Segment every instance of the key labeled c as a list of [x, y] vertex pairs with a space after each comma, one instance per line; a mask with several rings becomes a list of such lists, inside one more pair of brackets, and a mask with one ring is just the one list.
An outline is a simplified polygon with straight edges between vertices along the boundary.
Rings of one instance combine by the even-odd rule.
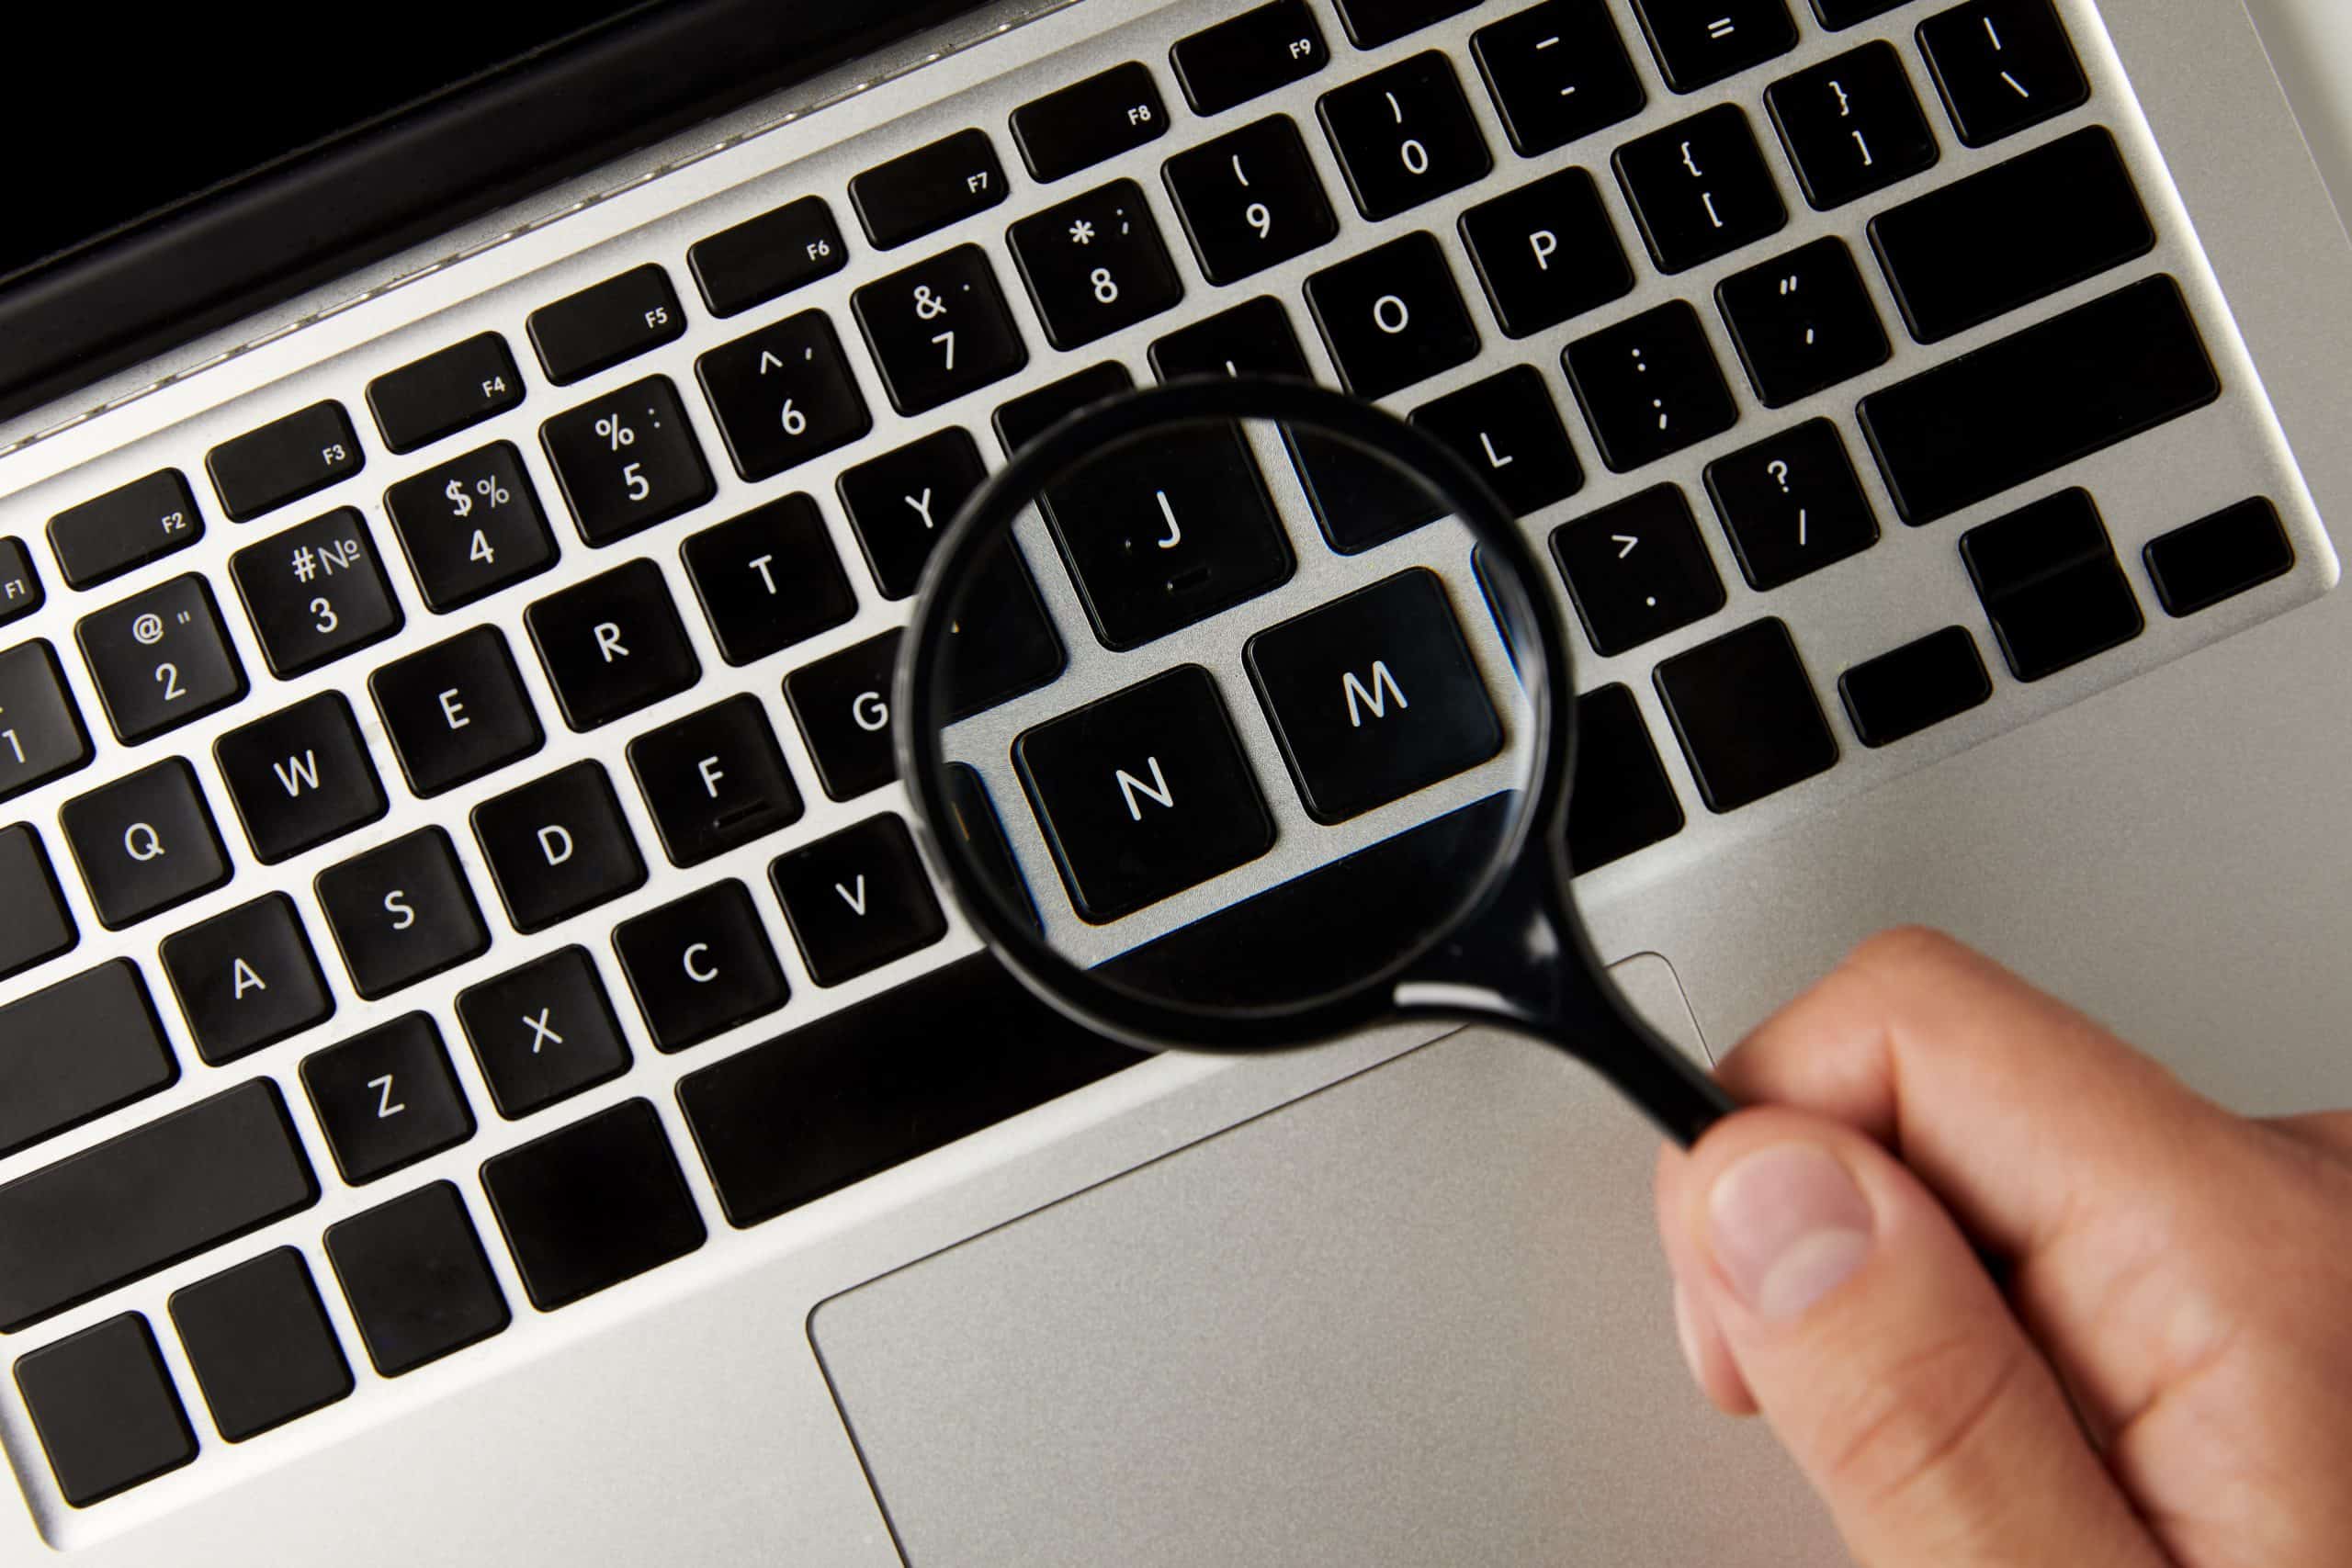
[[[707, 955], [710, 950], [707, 942], [697, 942], [688, 946], [682, 954], [682, 965], [686, 976], [696, 983], [708, 983], [718, 976], [718, 969], [707, 964]], [[703, 960], [702, 967], [697, 965], [698, 957]]]
[[156, 829], [145, 822], [134, 822], [127, 828], [123, 836], [124, 851], [134, 862], [144, 863], [164, 856], [167, 852]]

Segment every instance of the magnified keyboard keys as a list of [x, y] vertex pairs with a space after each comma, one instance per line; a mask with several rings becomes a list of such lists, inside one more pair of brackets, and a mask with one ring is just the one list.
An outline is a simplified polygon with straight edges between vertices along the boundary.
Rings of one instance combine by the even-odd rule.
[[1090, 923], [1105, 924], [1258, 858], [1272, 847], [1276, 833], [1213, 678], [1198, 665], [1184, 665], [1023, 733], [1014, 743], [1014, 761], [1078, 913]]
[[244, 522], [300, 499], [360, 471], [366, 458], [342, 405], [332, 400], [319, 402], [211, 449], [206, 459], [207, 469], [232, 521]]
[[2019, 681], [2038, 681], [2139, 636], [2144, 620], [2089, 493], [2077, 487], [2060, 492], [1965, 532], [1960, 539], [1961, 552], [2007, 663]]
[[1141, 63], [1129, 61], [1015, 108], [1010, 121], [1013, 138], [1033, 176], [1042, 182], [1055, 181], [1159, 138], [1167, 130], [1168, 116], [1149, 72]]
[[1028, 353], [983, 252], [967, 243], [855, 290], [851, 304], [895, 408], [903, 414], [920, 413], [1016, 372], [1027, 364]]
[[751, 663], [851, 619], [857, 602], [815, 502], [806, 493], [795, 492], [767, 502], [738, 517], [691, 536], [681, 547], [681, 558], [724, 659], [732, 666]]
[[128, 746], [160, 735], [230, 704], [244, 694], [247, 683], [206, 580], [189, 573], [146, 589], [133, 596], [80, 619], [75, 634], [118, 739]]
[[117, 931], [185, 902], [228, 882], [232, 870], [194, 772], [185, 761], [174, 756], [64, 803], [59, 813], [60, 823], [102, 924]]
[[1612, 684], [1583, 694], [1577, 700], [1577, 745], [1569, 796], [1568, 855], [1573, 874], [1581, 875], [1679, 833], [1686, 819], [1632, 692], [1624, 684]]
[[898, 600], [912, 596], [934, 543], [965, 501], [986, 477], [986, 466], [969, 432], [952, 425], [843, 471], [837, 481], [838, 492], [876, 585], [886, 599]]
[[1341, 19], [1351, 42], [1359, 49], [1374, 49], [1472, 7], [1479, 0], [1338, 0]]
[[2190, 615], [2290, 571], [2296, 557], [2273, 503], [2256, 496], [2161, 536], [2145, 546], [2143, 558], [2165, 614], [2175, 617]]
[[2150, 252], [2155, 234], [2110, 131], [2091, 126], [1880, 214], [1871, 221], [1870, 235], [1913, 333], [1921, 343], [1935, 343]]
[[512, 444], [502, 441], [450, 460], [388, 489], [385, 506], [428, 606], [438, 614], [455, 610], [550, 567], [557, 558], [556, 546], [520, 455]]
[[1501, 750], [1502, 728], [1439, 578], [1427, 569], [1414, 568], [1256, 635], [1246, 645], [1245, 660], [1310, 816], [1326, 824], [1345, 821], [1486, 761]]
[[393, 634], [404, 621], [361, 514], [354, 508], [341, 508], [232, 555], [230, 570], [273, 673], [282, 680], [301, 674]]
[[791, 993], [747, 887], [729, 878], [628, 920], [616, 928], [612, 941], [632, 993], [657, 1048], [666, 1054], [686, 1049], [782, 1007]]
[[805, 809], [759, 698], [741, 694], [632, 740], [628, 750], [628, 762], [671, 861], [681, 868], [694, 865], [787, 826], [800, 818]]
[[884, 813], [785, 854], [771, 864], [770, 876], [810, 976], [820, 986], [836, 986], [930, 945], [945, 935], [945, 923], [911, 838], [899, 817]]
[[1322, 95], [1317, 108], [1360, 211], [1370, 220], [1388, 218], [1484, 176], [1493, 164], [1451, 63], [1442, 52], [1430, 50]]
[[1308, 304], [1350, 392], [1374, 400], [1475, 357], [1480, 341], [1435, 238], [1425, 231], [1408, 234], [1311, 276], [1305, 286]]
[[1971, 635], [1957, 626], [1944, 628], [1850, 668], [1839, 678], [1838, 690], [1857, 734], [1865, 746], [1875, 749], [1897, 742], [1983, 704], [1992, 695], [1992, 683]]
[[1770, 408], [1781, 408], [1885, 363], [1892, 352], [1883, 328], [1845, 243], [1834, 237], [1818, 241], [1724, 280], [1717, 288], [1717, 301], [1760, 401]]
[[1789, 631], [1778, 618], [1756, 622], [1661, 663], [1655, 672], [1656, 684], [1709, 810], [1720, 814], [1733, 811], [1830, 769], [1839, 753]]
[[0, 802], [87, 765], [94, 753], [51, 643], [36, 639], [0, 651]]
[[225, 1441], [243, 1441], [346, 1397], [356, 1384], [300, 1251], [287, 1246], [177, 1291], [170, 1298], [170, 1313], [209, 1408]]
[[335, 1008], [295, 907], [284, 894], [271, 893], [164, 939], [158, 954], [200, 1056], [209, 1066], [224, 1065], [325, 1021]]
[[0, 626], [40, 609], [45, 597], [38, 573], [33, 565], [30, 554], [21, 541], [13, 537], [0, 537]]
[[482, 803], [471, 814], [472, 826], [510, 920], [517, 931], [532, 933], [594, 908], [644, 884], [645, 868], [604, 767], [594, 760], [585, 760]]
[[1567, 524], [1554, 532], [1550, 543], [1589, 640], [1601, 657], [1612, 657], [1723, 609], [1725, 593], [1680, 489], [1663, 484]]
[[1647, 97], [1603, 0], [1548, 0], [1474, 32], [1471, 48], [1516, 151], [1523, 156], [1540, 155], [1635, 115], [1645, 106]]
[[1981, 147], [2086, 103], [2090, 91], [2063, 26], [2048, 0], [1973, 0], [1925, 20], [1917, 28], [1917, 39], [1963, 143]]
[[1005, 198], [1008, 185], [990, 141], [983, 131], [975, 129], [959, 131], [856, 175], [849, 183], [850, 198], [876, 248], [889, 250], [997, 205]]
[[62, 1494], [72, 1507], [86, 1507], [190, 1462], [198, 1447], [144, 1316], [125, 1313], [22, 1357], [16, 1364], [17, 1382]]
[[1504, 333], [1513, 338], [1525, 337], [1631, 293], [1635, 277], [1590, 174], [1574, 168], [1560, 171], [1465, 211], [1459, 221], [1460, 232]]
[[526, 613], [525, 623], [571, 729], [582, 733], [627, 716], [692, 686], [702, 672], [658, 565], [639, 558], [533, 604]]
[[670, 379], [658, 375], [628, 386], [547, 422], [541, 428], [541, 440], [583, 539], [593, 547], [609, 545], [705, 503], [715, 493], [712, 479]]
[[551, 1312], [697, 1249], [707, 1235], [661, 1122], [650, 1102], [636, 1098], [486, 1161], [481, 1174], [486, 1193], [534, 1307]]
[[648, 263], [535, 310], [527, 320], [527, 330], [550, 380], [560, 386], [574, 383], [681, 336], [685, 329], [685, 316], [664, 270], [657, 264]]
[[[180, 470], [165, 468], [56, 514], [49, 524], [48, 536], [65, 582], [77, 589], [90, 588], [196, 542], [205, 534], [203, 517]], [[8, 608], [0, 604], [0, 617]]]
[[1636, 0], [1634, 6], [1670, 87], [1679, 94], [1693, 92], [1795, 48], [1799, 35], [1782, 0]]
[[17, 1332], [51, 1314], [312, 1205], [319, 1193], [275, 1083], [254, 1078], [0, 1187], [0, 1332]]
[[345, 697], [338, 691], [326, 691], [220, 738], [214, 752], [232, 804], [258, 860], [275, 864], [382, 817], [388, 807], [380, 782]]
[[1012, 224], [1007, 239], [1051, 344], [1059, 350], [1080, 347], [1171, 308], [1184, 293], [1138, 185], [1124, 178], [1083, 194]]
[[429, 826], [321, 872], [314, 882], [317, 897], [359, 996], [372, 1001], [475, 957], [488, 946], [488, 934], [445, 830]]
[[1167, 160], [1162, 175], [1202, 270], [1213, 284], [1233, 283], [1320, 246], [1336, 236], [1338, 225], [1295, 122], [1280, 114], [1261, 119]]
[[1150, 444], [1088, 461], [1046, 491], [1044, 510], [1102, 644], [1117, 651], [1136, 648], [1262, 593], [1290, 578], [1295, 564], [1256, 464], [1237, 427], [1184, 429]]
[[503, 636], [495, 627], [483, 625], [379, 669], [368, 680], [371, 693], [412, 791], [422, 798], [440, 794], [537, 751], [545, 739]]
[[765, 479], [855, 440], [872, 429], [872, 420], [830, 320], [820, 310], [806, 310], [699, 355], [695, 368], [739, 475], [750, 481]]
[[1585, 479], [1544, 377], [1532, 367], [1520, 365], [1415, 409], [1409, 418], [1453, 447], [1516, 516], [1525, 517], [1570, 495], [1582, 487]]
[[1738, 412], [1695, 310], [1677, 299], [1569, 344], [1563, 354], [1563, 365], [1609, 468], [1623, 473], [1657, 460], [1733, 428]]
[[155, 1092], [178, 1079], [178, 1069], [137, 966], [119, 958], [0, 1006], [0, 1157]]
[[456, 1000], [456, 1010], [500, 1114], [510, 1120], [522, 1117], [624, 1072], [632, 1059], [594, 962], [585, 949], [575, 945], [560, 950], [460, 992]]
[[331, 1226], [324, 1232], [324, 1247], [377, 1372], [397, 1377], [503, 1331], [512, 1317], [458, 1190], [441, 1180]]
[[366, 397], [388, 446], [393, 453], [408, 453], [459, 432], [522, 402], [526, 391], [505, 340], [495, 333], [482, 333], [371, 380]]
[[1783, 230], [1787, 210], [1744, 112], [1727, 103], [1624, 144], [1611, 160], [1657, 265], [1668, 275], [1685, 271]]
[[2219, 398], [2221, 383], [2177, 282], [2161, 275], [2125, 288], [1862, 399], [1857, 412], [1904, 520], [1914, 525], [1930, 523], [2172, 420]]
[[846, 248], [831, 210], [821, 197], [806, 196], [697, 243], [688, 249], [688, 264], [713, 315], [729, 318], [839, 270], [846, 264]]
[[1773, 84], [1765, 93], [1766, 107], [1783, 140], [1809, 203], [1817, 210], [1828, 210], [1884, 188], [1935, 164], [1939, 152], [1894, 45], [1878, 40]]
[[72, 950], [79, 936], [38, 832], [28, 824], [17, 824], [0, 829], [0, 980]]

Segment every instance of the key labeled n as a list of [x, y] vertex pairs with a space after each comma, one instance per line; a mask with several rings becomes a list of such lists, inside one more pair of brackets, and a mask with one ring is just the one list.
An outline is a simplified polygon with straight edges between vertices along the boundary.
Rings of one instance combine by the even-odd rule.
[[1351, 671], [1342, 671], [1342, 690], [1351, 728], [1361, 728], [1366, 708], [1375, 719], [1387, 717], [1387, 701], [1393, 696], [1400, 712], [1409, 708], [1410, 702], [1384, 661], [1376, 660], [1372, 666], [1368, 683]]
[[1137, 822], [1143, 820], [1139, 797], [1147, 798], [1166, 808], [1173, 807], [1172, 790], [1166, 781], [1159, 759], [1154, 755], [1147, 759], [1151, 782], [1148, 784], [1136, 775], [1123, 769], [1114, 769], [1114, 778], [1132, 820]]
[[272, 762], [272, 771], [290, 798], [298, 798], [305, 789], [315, 791], [319, 786], [319, 774], [314, 750], [306, 750], [300, 757], [289, 756], [282, 762]]

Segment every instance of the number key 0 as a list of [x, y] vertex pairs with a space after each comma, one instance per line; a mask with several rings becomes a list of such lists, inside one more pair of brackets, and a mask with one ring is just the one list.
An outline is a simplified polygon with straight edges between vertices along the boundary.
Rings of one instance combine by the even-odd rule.
[[673, 384], [666, 377], [654, 376], [606, 394], [545, 423], [541, 432], [543, 444], [583, 539], [592, 546], [608, 545], [706, 502], [713, 493], [713, 483]]

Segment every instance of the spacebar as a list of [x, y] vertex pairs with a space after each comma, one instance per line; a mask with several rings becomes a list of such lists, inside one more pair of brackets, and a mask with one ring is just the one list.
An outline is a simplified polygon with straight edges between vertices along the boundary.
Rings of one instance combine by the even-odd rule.
[[311, 1204], [319, 1191], [274, 1083], [254, 1079], [0, 1187], [0, 1333], [14, 1331]]
[[2176, 281], [2158, 275], [2120, 289], [1861, 400], [1859, 417], [1901, 514], [1911, 525], [1928, 524], [2199, 408], [2219, 397], [2220, 381]]

